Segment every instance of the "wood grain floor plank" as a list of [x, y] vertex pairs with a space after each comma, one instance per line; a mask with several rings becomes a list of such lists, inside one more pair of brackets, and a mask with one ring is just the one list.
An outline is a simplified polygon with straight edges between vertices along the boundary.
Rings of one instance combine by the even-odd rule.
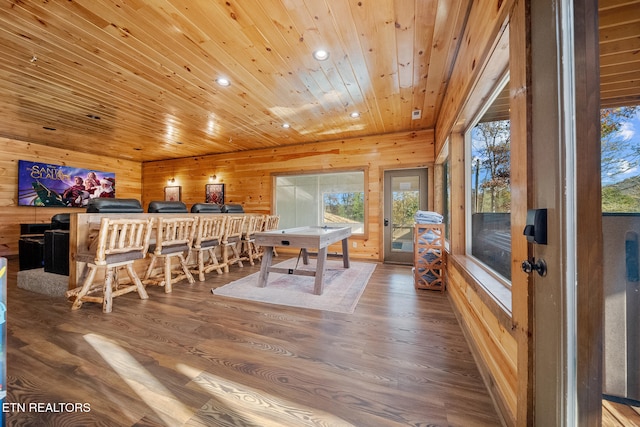
[[117, 297], [111, 314], [103, 314], [100, 304], [87, 304], [72, 313], [69, 302], [18, 289], [10, 262], [8, 328], [8, 402], [31, 403], [80, 402], [90, 404], [90, 412], [66, 412], [8, 411], [6, 425], [205, 426], [398, 426], [407, 425], [496, 426], [501, 424], [445, 294], [414, 289], [410, 267], [378, 265], [353, 315], [292, 308], [213, 296], [209, 290], [259, 270], [259, 265], [233, 269], [225, 275], [211, 274], [206, 282], [178, 283], [171, 294], [164, 294], [163, 289], [149, 287], [149, 300], [140, 300], [135, 293]]

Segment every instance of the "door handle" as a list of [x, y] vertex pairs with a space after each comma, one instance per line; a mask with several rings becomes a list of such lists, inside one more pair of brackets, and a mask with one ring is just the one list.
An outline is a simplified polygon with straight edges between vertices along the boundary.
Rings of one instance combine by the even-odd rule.
[[389, 221], [388, 218], [384, 218], [384, 226], [388, 226], [389, 225]]

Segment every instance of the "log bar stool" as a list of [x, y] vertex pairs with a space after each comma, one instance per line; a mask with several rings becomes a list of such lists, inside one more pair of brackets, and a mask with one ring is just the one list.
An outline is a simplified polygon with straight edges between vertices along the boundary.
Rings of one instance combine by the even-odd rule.
[[[266, 214], [262, 231], [270, 231], [278, 229], [279, 225], [280, 216], [276, 215], [267, 215]], [[275, 247], [273, 247], [273, 256], [277, 256], [277, 252]], [[260, 248], [260, 256], [264, 255], [264, 251], [263, 248]]]
[[262, 231], [264, 222], [264, 215], [249, 215], [242, 237], [242, 244], [243, 260], [248, 260], [251, 265], [255, 265], [254, 260], [259, 260], [261, 255], [255, 242], [254, 236], [256, 232]]
[[[189, 217], [167, 218], [157, 217], [156, 236], [155, 243], [150, 244], [149, 253], [151, 260], [143, 280], [145, 284], [164, 286], [166, 294], [172, 292], [172, 283], [186, 278], [191, 285], [195, 281], [187, 265], [186, 260], [192, 246], [197, 224], [197, 217]], [[163, 272], [152, 276], [157, 258], [164, 258]], [[177, 258], [179, 262], [179, 268], [174, 271], [172, 265], [172, 259]]]
[[[224, 272], [229, 272], [229, 266], [236, 263], [241, 267], [243, 267], [242, 260], [240, 254], [240, 248], [242, 236], [243, 235], [246, 216], [242, 215], [243, 216], [228, 216], [222, 243], [223, 249]], [[232, 252], [232, 258], [229, 258], [229, 248]]]
[[[195, 257], [195, 262], [191, 262], [190, 265], [196, 264], [197, 268], [192, 271], [198, 272], [199, 277], [199, 281], [205, 281], [205, 273], [216, 270], [218, 274], [223, 274], [222, 268], [227, 265], [219, 262], [215, 252], [217, 247], [221, 246], [227, 217], [224, 215], [204, 215], [199, 218], [196, 235], [191, 250], [191, 257]], [[209, 255], [205, 264], [205, 254]]]
[[[94, 252], [88, 247], [86, 252], [79, 251], [75, 257], [76, 262], [86, 262], [81, 278], [85, 278], [82, 286], [65, 292], [67, 298], [75, 298], [71, 310], [79, 309], [84, 302], [101, 302], [103, 306], [103, 312], [108, 313], [112, 311], [112, 302], [113, 298], [133, 291], [137, 291], [141, 299], [147, 299], [148, 295], [141, 281], [133, 268], [134, 261], [145, 257], [148, 250], [153, 220], [149, 219], [116, 219], [102, 218], [98, 235], [91, 246], [96, 248]], [[121, 283], [117, 272], [124, 267], [130, 279], [129, 283]], [[98, 269], [104, 269], [104, 282], [93, 283]]]
[[277, 215], [266, 215], [265, 218], [263, 229], [263, 231], [269, 231], [278, 229], [280, 217]]

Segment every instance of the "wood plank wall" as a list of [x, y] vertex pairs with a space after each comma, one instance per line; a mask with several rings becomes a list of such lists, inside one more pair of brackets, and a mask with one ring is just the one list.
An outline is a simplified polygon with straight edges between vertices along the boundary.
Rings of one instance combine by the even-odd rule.
[[[487, 61], [497, 43], [497, 38], [507, 24], [509, 14], [515, 2], [514, 0], [487, 0], [483, 2], [475, 2], [471, 9], [460, 50], [449, 81], [448, 87], [436, 125], [436, 151], [440, 152], [452, 130], [461, 131], [457, 127], [461, 120], [469, 119], [471, 117], [465, 117], [464, 109], [474, 109], [472, 105], [468, 105], [470, 92], [477, 88], [473, 87], [478, 84], [486, 84], [489, 80], [480, 79], [480, 75], [484, 70]], [[474, 114], [478, 111], [467, 111]]]
[[[450, 257], [447, 263], [447, 291], [476, 359], [478, 365], [505, 425], [512, 426], [517, 424], [518, 358], [518, 346], [513, 332], [504, 326], [509, 326], [509, 320], [501, 316], [502, 322], [483, 299], [490, 298], [476, 283], [471, 283], [472, 278], [477, 278], [477, 273], [465, 271], [466, 263], [453, 262], [453, 257], [466, 259], [465, 232], [465, 172], [464, 135], [453, 132], [446, 147], [449, 153], [441, 153], [439, 159], [449, 157], [451, 180], [451, 216], [449, 248]], [[435, 203], [438, 211], [439, 204]]]
[[143, 202], [146, 207], [151, 200], [163, 200], [167, 180], [173, 177], [182, 188], [182, 200], [188, 205], [204, 202], [205, 187], [211, 175], [216, 174], [216, 182], [225, 184], [225, 203], [242, 204], [246, 213], [272, 213], [273, 174], [358, 169], [367, 168], [366, 198], [368, 202], [368, 239], [352, 238], [357, 247], [350, 247], [350, 253], [353, 257], [380, 260], [382, 243], [382, 180], [384, 170], [433, 166], [434, 158], [433, 130], [383, 135], [275, 148], [155, 162], [144, 162], [142, 169], [143, 191]]
[[[463, 41], [443, 103], [442, 110], [436, 125], [436, 151], [439, 159], [447, 157], [445, 150], [449, 151], [451, 178], [451, 204], [450, 249], [451, 253], [464, 258], [466, 254], [465, 236], [466, 230], [465, 220], [466, 202], [465, 195], [464, 132], [502, 75], [509, 63], [509, 58], [507, 22], [515, 1], [509, 0], [492, 0], [474, 3], [469, 15]], [[524, 425], [524, 420], [519, 420], [517, 394], [520, 386], [527, 386], [518, 383], [518, 347], [507, 321], [500, 321], [495, 312], [483, 300], [485, 291], [470, 281], [472, 276], [463, 268], [450, 261], [447, 265], [449, 296], [465, 331], [467, 338], [505, 425]]]
[[464, 324], [464, 331], [467, 338], [475, 350], [476, 358], [490, 393], [496, 402], [496, 406], [506, 425], [511, 426], [516, 425], [517, 397], [518, 380], [517, 371], [517, 361], [518, 349], [517, 342], [511, 331], [504, 326], [475, 289], [465, 278], [464, 272], [450, 265], [447, 271], [448, 275], [447, 289], [451, 300], [460, 319]]
[[66, 150], [56, 149], [42, 145], [35, 144], [0, 137], [0, 174], [2, 178], [0, 185], [0, 256], [10, 256], [18, 254], [18, 245], [21, 223], [48, 223], [53, 215], [64, 212], [76, 212], [84, 210], [73, 208], [62, 208], [17, 206], [17, 196], [18, 160], [23, 160], [86, 168], [93, 168], [104, 171], [115, 172], [117, 185], [117, 196], [123, 198], [135, 198], [141, 200], [141, 164], [137, 162], [113, 159], [107, 156], [108, 152], [100, 152], [96, 149], [96, 154], [89, 154]]

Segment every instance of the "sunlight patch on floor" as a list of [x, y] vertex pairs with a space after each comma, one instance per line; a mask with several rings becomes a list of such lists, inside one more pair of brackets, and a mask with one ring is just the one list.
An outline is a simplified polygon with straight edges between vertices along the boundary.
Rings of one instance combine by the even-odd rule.
[[115, 342], [102, 336], [94, 334], [88, 334], [83, 337], [129, 386], [156, 414], [166, 425], [183, 425], [194, 415], [194, 411], [183, 405], [171, 392], [124, 349]]
[[212, 402], [209, 406], [209, 410], [225, 413], [214, 416], [231, 416], [256, 425], [274, 425], [273, 421], [285, 422], [290, 425], [326, 425], [353, 426], [341, 418], [327, 412], [307, 407], [302, 407], [298, 404], [267, 394], [260, 390], [255, 389], [191, 367], [186, 365], [177, 365], [177, 370], [191, 378], [194, 383], [218, 400], [217, 404]]

